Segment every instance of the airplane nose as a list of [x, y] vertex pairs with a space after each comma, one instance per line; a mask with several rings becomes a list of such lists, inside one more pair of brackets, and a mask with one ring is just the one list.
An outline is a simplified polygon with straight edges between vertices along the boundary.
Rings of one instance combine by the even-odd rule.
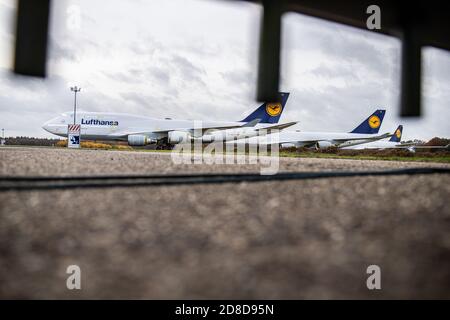
[[51, 133], [49, 124], [47, 121], [42, 127], [44, 130], [50, 133]]
[[57, 131], [57, 126], [55, 126], [55, 124], [53, 120], [49, 120], [43, 124], [42, 128], [46, 131], [53, 134]]

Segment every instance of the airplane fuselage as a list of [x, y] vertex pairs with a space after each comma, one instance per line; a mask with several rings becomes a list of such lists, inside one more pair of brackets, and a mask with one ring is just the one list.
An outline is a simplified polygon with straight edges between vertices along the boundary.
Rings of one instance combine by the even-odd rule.
[[251, 145], [256, 144], [280, 144], [284, 147], [288, 147], [290, 146], [301, 147], [305, 146], [307, 147], [315, 145], [317, 141], [325, 141], [331, 144], [341, 145], [342, 144], [349, 144], [351, 141], [341, 142], [337, 141], [348, 139], [354, 139], [358, 138], [365, 139], [377, 136], [377, 134], [363, 134], [339, 132], [309, 132], [284, 130], [275, 134], [238, 140], [237, 144], [244, 143]]
[[344, 149], [352, 149], [356, 150], [371, 149], [378, 149], [395, 148], [401, 144], [399, 142], [387, 141], [373, 141], [375, 142], [363, 143], [365, 144], [354, 145], [341, 148]]
[[[243, 125], [243, 122], [219, 121], [185, 120], [169, 119], [171, 118], [162, 119], [128, 114], [116, 113], [84, 112], [77, 112], [76, 123], [81, 125], [81, 133], [82, 139], [91, 140], [127, 140], [129, 135], [138, 134], [144, 135], [151, 139], [157, 140], [166, 137], [168, 131], [179, 130], [201, 129], [205, 127], [232, 127]], [[43, 128], [50, 133], [63, 137], [67, 137], [67, 126], [73, 123], [73, 113], [67, 112], [45, 123]], [[257, 124], [254, 128], [264, 128], [268, 124]]]

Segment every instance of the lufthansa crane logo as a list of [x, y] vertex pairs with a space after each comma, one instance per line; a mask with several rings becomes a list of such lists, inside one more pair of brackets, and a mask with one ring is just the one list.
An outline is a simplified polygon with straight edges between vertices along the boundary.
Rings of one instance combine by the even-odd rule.
[[369, 125], [372, 129], [375, 129], [379, 127], [381, 123], [380, 118], [377, 116], [376, 115], [372, 115], [369, 119], [368, 121]]
[[397, 129], [395, 133], [396, 137], [400, 139], [401, 137], [401, 133], [400, 129]]
[[268, 103], [266, 107], [266, 112], [271, 116], [276, 116], [280, 115], [281, 111], [282, 111], [282, 107], [280, 103]]

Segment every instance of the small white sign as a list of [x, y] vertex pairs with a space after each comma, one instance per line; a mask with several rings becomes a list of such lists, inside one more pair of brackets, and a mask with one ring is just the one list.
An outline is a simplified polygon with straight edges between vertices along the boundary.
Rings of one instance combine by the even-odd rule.
[[68, 127], [68, 148], [80, 148], [80, 134], [81, 128], [80, 124], [69, 124]]

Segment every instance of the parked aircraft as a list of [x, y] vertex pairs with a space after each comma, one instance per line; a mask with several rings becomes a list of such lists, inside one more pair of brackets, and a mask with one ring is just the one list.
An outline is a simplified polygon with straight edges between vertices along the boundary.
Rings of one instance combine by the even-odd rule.
[[400, 124], [392, 136], [388, 141], [384, 140], [380, 140], [372, 142], [370, 142], [362, 144], [346, 146], [342, 147], [342, 149], [377, 149], [394, 148], [399, 147], [402, 145], [400, 143], [402, 135], [403, 130], [403, 126], [401, 125]]
[[341, 149], [356, 149], [360, 150], [365, 149], [406, 149], [411, 152], [415, 152], [417, 150], [431, 150], [433, 149], [450, 150], [450, 145], [444, 146], [431, 146], [423, 145], [415, 143], [400, 143], [403, 131], [403, 126], [400, 124], [392, 136], [388, 141], [381, 140], [362, 144], [345, 147]]
[[[141, 146], [149, 144], [156, 144], [160, 147], [177, 144], [182, 142], [198, 140], [202, 142], [225, 141], [270, 133], [274, 129], [280, 130], [298, 123], [293, 122], [278, 124], [279, 119], [284, 109], [290, 93], [280, 92], [278, 102], [265, 102], [248, 116], [241, 121], [211, 121], [179, 120], [167, 118], [161, 119], [135, 115], [118, 113], [86, 112], [78, 112], [76, 122], [81, 125], [81, 138], [88, 140], [116, 140], [128, 141], [129, 145], [136, 146]], [[68, 124], [73, 124], [73, 112], [67, 112], [43, 124], [43, 129], [55, 135], [66, 137]]]
[[391, 133], [378, 134], [380, 128], [385, 114], [385, 110], [377, 110], [350, 132], [326, 132], [322, 131], [314, 132], [292, 131], [286, 130], [274, 134], [237, 140], [227, 142], [227, 144], [233, 143], [238, 145], [240, 144], [259, 145], [278, 144], [284, 147], [302, 147], [322, 149], [330, 147], [337, 147], [360, 144], [378, 140], [385, 138], [390, 137]]

